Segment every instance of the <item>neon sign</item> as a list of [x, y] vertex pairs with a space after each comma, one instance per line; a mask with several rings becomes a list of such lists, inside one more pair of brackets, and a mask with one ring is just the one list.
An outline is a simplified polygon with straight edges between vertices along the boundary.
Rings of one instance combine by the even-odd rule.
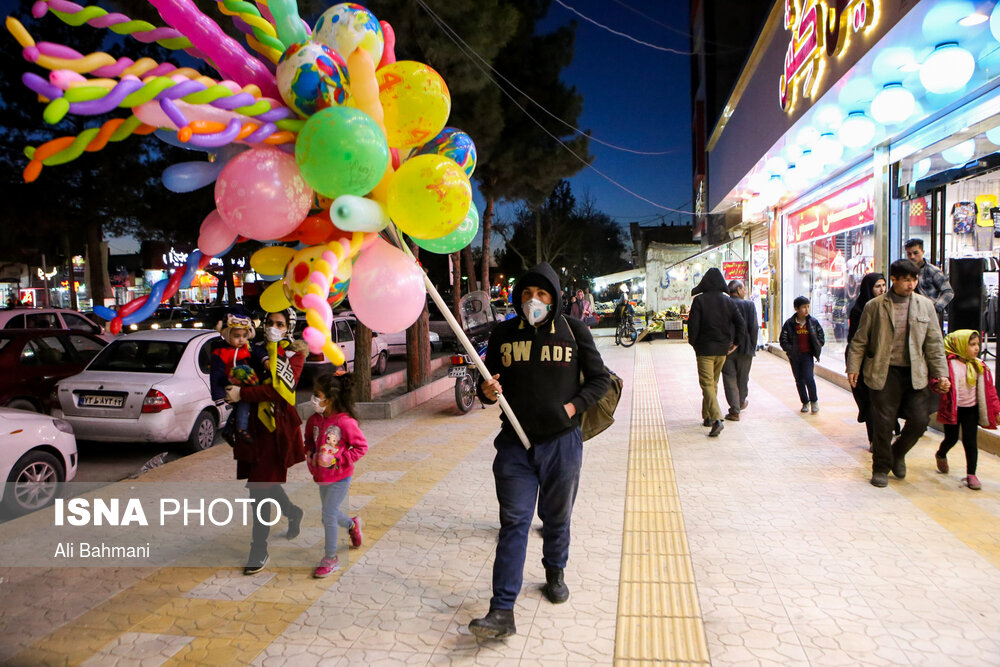
[[779, 102], [782, 109], [789, 112], [793, 110], [800, 86], [802, 96], [813, 100], [818, 92], [828, 60], [846, 53], [852, 35], [862, 32], [867, 33], [878, 21], [878, 0], [785, 0], [784, 15], [784, 28], [792, 33], [784, 59], [784, 70], [779, 79]]

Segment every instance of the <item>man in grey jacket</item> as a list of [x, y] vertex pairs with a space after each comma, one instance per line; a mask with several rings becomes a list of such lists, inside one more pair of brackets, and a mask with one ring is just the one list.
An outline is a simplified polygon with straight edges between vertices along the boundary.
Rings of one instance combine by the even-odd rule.
[[746, 299], [747, 292], [744, 284], [737, 279], [728, 283], [728, 292], [733, 302], [742, 315], [747, 335], [741, 346], [727, 356], [723, 369], [723, 385], [729, 408], [726, 420], [739, 421], [741, 411], [748, 406], [748, 379], [758, 340], [759, 325], [755, 305]]
[[919, 271], [916, 292], [932, 300], [939, 315], [939, 321], [948, 305], [954, 297], [954, 293], [949, 281], [941, 269], [927, 262], [924, 258], [923, 240], [919, 238], [912, 238], [905, 242], [906, 257], [915, 264]]
[[[951, 389], [942, 336], [933, 301], [915, 293], [920, 270], [911, 260], [896, 260], [890, 267], [891, 288], [884, 294], [870, 300], [863, 311], [858, 330], [850, 344], [847, 361], [847, 376], [852, 387], [857, 385], [859, 371], [863, 369], [864, 382], [870, 390], [873, 445], [873, 462], [871, 484], [878, 487], [887, 487], [889, 470], [900, 480], [906, 476], [905, 455], [916, 443], [927, 428], [929, 417], [927, 402], [930, 377], [937, 378], [936, 391], [946, 392]], [[891, 442], [893, 427], [900, 411], [907, 422], [895, 442]]]

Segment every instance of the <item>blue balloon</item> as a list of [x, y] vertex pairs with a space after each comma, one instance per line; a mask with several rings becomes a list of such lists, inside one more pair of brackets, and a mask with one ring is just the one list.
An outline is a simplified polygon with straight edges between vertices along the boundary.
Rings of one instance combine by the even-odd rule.
[[162, 174], [162, 180], [165, 187], [169, 190], [176, 193], [184, 193], [194, 191], [214, 183], [222, 169], [225, 165], [219, 161], [213, 162], [204, 162], [196, 161], [178, 163], [167, 167]]
[[111, 321], [116, 315], [115, 311], [107, 307], [99, 305], [95, 305], [93, 309], [94, 314], [106, 321]]
[[[121, 320], [124, 326], [145, 320], [154, 314], [163, 299], [164, 293], [170, 279], [162, 279], [153, 285], [145, 303], [138, 309]], [[183, 276], [180, 285], [184, 286], [189, 285], [194, 278], [202, 255], [200, 251], [196, 250], [189, 254]], [[115, 313], [111, 312], [113, 319]]]

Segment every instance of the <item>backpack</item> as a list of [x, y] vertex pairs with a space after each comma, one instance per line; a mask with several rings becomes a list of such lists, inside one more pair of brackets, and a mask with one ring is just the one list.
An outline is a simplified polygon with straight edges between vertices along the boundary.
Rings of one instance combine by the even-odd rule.
[[[601, 433], [614, 423], [614, 413], [620, 400], [623, 388], [623, 379], [605, 365], [605, 370], [609, 373], [610, 379], [609, 386], [604, 395], [581, 415], [581, 425], [582, 439], [586, 441]], [[576, 338], [571, 325], [567, 321], [567, 325], [575, 343]], [[581, 384], [585, 381], [581, 370], [580, 379]]]

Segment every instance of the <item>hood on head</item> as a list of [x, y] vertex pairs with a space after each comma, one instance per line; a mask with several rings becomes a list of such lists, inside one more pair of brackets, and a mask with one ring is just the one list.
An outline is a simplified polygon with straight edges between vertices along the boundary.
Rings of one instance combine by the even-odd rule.
[[551, 294], [553, 299], [551, 314], [561, 313], [563, 308], [561, 289], [558, 276], [552, 267], [545, 261], [535, 266], [519, 278], [514, 285], [511, 295], [511, 301], [515, 308], [519, 317], [527, 324], [526, 318], [521, 307], [521, 293], [524, 288], [532, 285], [544, 288]]
[[708, 269], [699, 283], [692, 291], [692, 296], [708, 292], [720, 292], [727, 293], [727, 283], [721, 271], [717, 268], [712, 268]]

